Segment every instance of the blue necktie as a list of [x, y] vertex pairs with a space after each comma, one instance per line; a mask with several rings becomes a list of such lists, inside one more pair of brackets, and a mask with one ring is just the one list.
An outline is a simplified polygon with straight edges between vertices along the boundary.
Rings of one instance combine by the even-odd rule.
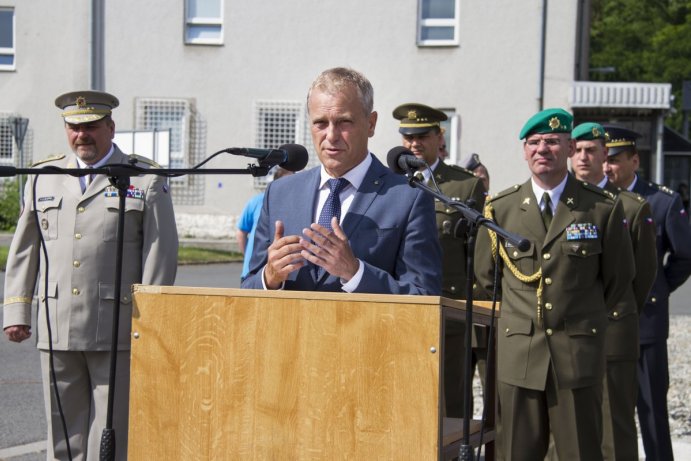
[[342, 178], [330, 179], [328, 181], [330, 192], [320, 214], [317, 223], [322, 226], [331, 230], [332, 230], [331, 219], [335, 216], [340, 220], [341, 210], [340, 193], [349, 183], [346, 179]]

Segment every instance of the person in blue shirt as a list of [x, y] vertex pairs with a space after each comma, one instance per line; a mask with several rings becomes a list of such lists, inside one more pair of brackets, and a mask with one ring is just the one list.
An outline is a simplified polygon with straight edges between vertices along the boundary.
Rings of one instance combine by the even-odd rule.
[[[239, 250], [244, 256], [241, 280], [245, 278], [249, 271], [249, 262], [252, 256], [255, 230], [261, 212], [264, 195], [263, 191], [250, 199], [245, 206], [240, 216], [237, 228], [236, 234]], [[292, 172], [280, 167], [276, 167], [273, 178], [274, 181], [288, 174], [294, 174]]]

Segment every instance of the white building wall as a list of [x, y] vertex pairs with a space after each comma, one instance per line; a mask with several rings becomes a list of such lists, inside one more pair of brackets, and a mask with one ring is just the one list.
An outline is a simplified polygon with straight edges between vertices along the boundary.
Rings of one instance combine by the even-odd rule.
[[[517, 136], [524, 121], [538, 110], [538, 93], [542, 0], [461, 0], [460, 46], [437, 48], [416, 46], [417, 0], [351, 0], [251, 1], [225, 0], [224, 46], [193, 46], [183, 44], [184, 2], [167, 0], [120, 0], [106, 2], [106, 89], [122, 101], [114, 116], [118, 129], [134, 129], [134, 98], [139, 97], [194, 98], [197, 111], [207, 123], [206, 147], [209, 154], [223, 148], [254, 145], [252, 104], [257, 100], [287, 100], [304, 101], [308, 87], [318, 72], [333, 66], [350, 66], [364, 73], [374, 85], [379, 122], [369, 147], [384, 161], [389, 148], [400, 144], [396, 120], [390, 115], [395, 106], [407, 102], [416, 102], [456, 110], [460, 117], [460, 157], [476, 151], [492, 173], [492, 192], [526, 180], [528, 173]], [[0, 72], [0, 111], [15, 111], [30, 119], [30, 128], [34, 130], [34, 150], [36, 158], [67, 149], [54, 99], [61, 92], [89, 86], [90, 3], [83, 0], [0, 0], [0, 5], [16, 6], [17, 50], [17, 72]], [[544, 107], [567, 107], [574, 71], [577, 1], [549, 2]], [[255, 193], [250, 176], [207, 177], [205, 203], [198, 211], [238, 215], [247, 199]], [[243, 168], [248, 160], [226, 156], [207, 165], [218, 168]]]

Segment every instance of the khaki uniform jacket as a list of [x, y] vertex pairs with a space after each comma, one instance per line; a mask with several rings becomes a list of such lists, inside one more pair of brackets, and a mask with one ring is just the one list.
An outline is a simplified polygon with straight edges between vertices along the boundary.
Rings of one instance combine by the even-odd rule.
[[[460, 211], [435, 199], [435, 210], [437, 227], [439, 239], [442, 249], [442, 296], [459, 299], [465, 299], [467, 269], [466, 264], [466, 233], [457, 236], [455, 231], [458, 221], [463, 217]], [[433, 172], [434, 178], [442, 193], [455, 201], [465, 202], [471, 199], [475, 202], [474, 208], [479, 211], [483, 209], [486, 196], [486, 191], [481, 180], [465, 169], [457, 166], [451, 166], [440, 161]]]
[[[4, 327], [31, 324], [31, 304], [38, 274], [39, 313], [38, 318], [38, 348], [48, 349], [48, 338], [46, 326], [46, 290], [54, 350], [91, 351], [110, 350], [111, 346], [119, 196], [105, 175], [96, 175], [83, 195], [78, 177], [66, 175], [37, 175], [36, 180], [36, 197], [37, 219], [33, 211], [32, 175], [28, 179], [23, 210], [9, 251], [4, 290]], [[153, 175], [133, 176], [126, 200], [122, 284], [118, 349], [129, 349], [132, 311], [131, 286], [136, 283], [172, 285], [176, 276], [178, 239], [171, 197], [165, 178]], [[54, 157], [38, 165], [77, 169], [76, 155]], [[108, 163], [127, 163], [130, 157], [122, 153], [117, 147]], [[47, 262], [40, 247], [40, 236], [46, 241]], [[142, 158], [137, 166], [149, 167]]]
[[[578, 181], [569, 174], [565, 188], [557, 205], [549, 232], [545, 231], [538, 203], [529, 181], [488, 199], [487, 206], [492, 206], [497, 224], [507, 230], [529, 239], [531, 244], [527, 251], [522, 251], [500, 240], [513, 264], [524, 274], [530, 275], [542, 269], [543, 290], [541, 319], [537, 313], [537, 282], [522, 283], [502, 262], [501, 294], [502, 300], [498, 332], [498, 379], [507, 384], [544, 391], [550, 364], [554, 369], [558, 389], [570, 389], [601, 384], [605, 368], [605, 337], [608, 310], [616, 304], [630, 285], [634, 275], [633, 254], [621, 204], [615, 201], [602, 189]], [[475, 264], [479, 296], [487, 298], [491, 295], [493, 286], [493, 263], [489, 233], [484, 227], [478, 233]]]
[[607, 358], [611, 360], [637, 360], [639, 353], [639, 315], [643, 308], [656, 276], [657, 267], [656, 231], [650, 206], [643, 197], [635, 193], [621, 190], [608, 181], [604, 189], [615, 195], [622, 204], [625, 216], [628, 223], [634, 256], [634, 260], [636, 272], [631, 287], [627, 290], [622, 298], [608, 313], [609, 321], [606, 342], [606, 350]]

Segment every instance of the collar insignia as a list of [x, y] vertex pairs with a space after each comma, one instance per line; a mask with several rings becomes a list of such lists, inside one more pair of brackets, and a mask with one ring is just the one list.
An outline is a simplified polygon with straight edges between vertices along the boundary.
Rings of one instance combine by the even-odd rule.
[[568, 197], [567, 200], [567, 204], [570, 205], [574, 205], [574, 201], [573, 197]]
[[530, 197], [526, 197], [525, 199], [524, 197], [523, 204], [529, 205], [530, 203]]

